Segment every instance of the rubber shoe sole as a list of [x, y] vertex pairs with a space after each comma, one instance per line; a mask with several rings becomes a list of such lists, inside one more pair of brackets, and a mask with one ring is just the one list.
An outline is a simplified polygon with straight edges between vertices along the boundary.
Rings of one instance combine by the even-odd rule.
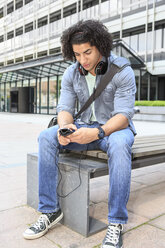
[[[119, 248], [125, 248], [123, 246]], [[99, 247], [102, 248], [103, 248], [103, 246]], [[109, 247], [107, 244], [107, 247], [108, 248]], [[104, 246], [105, 248], [106, 248], [106, 246]]]
[[49, 229], [53, 229], [58, 222], [63, 218], [63, 213], [61, 213], [61, 215], [53, 222], [47, 227], [49, 228], [47, 228], [41, 232], [40, 232], [36, 234], [32, 233], [33, 234], [27, 234], [26, 231], [23, 233], [23, 237], [26, 239], [31, 240], [39, 238], [43, 236], [47, 233]]

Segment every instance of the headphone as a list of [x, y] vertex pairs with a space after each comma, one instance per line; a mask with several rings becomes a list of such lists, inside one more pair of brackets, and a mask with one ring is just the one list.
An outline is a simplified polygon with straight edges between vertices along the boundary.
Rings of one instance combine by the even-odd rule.
[[[95, 74], [97, 75], [101, 75], [105, 74], [106, 70], [107, 72], [108, 62], [106, 61], [100, 61], [96, 66], [95, 70]], [[80, 73], [80, 75], [84, 75], [84, 76], [88, 74], [88, 71], [83, 68], [79, 62], [79, 66], [78, 69]]]

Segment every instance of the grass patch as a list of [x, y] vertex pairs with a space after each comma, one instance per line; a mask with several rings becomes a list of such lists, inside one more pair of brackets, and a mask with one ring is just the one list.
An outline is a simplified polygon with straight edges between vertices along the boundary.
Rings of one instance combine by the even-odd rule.
[[135, 106], [165, 106], [165, 101], [135, 101]]
[[92, 248], [100, 248], [101, 246], [101, 244], [97, 245]]

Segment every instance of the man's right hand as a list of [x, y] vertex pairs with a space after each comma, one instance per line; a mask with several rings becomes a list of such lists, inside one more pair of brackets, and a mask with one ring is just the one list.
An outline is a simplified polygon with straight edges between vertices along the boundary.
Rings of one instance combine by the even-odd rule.
[[[71, 141], [70, 142], [70, 137], [73, 135], [71, 134], [65, 137], [59, 134], [59, 129], [58, 131], [58, 139], [60, 144], [64, 146], [68, 145]], [[60, 127], [61, 128], [68, 128], [76, 131], [77, 129], [76, 125], [72, 124], [68, 124]]]

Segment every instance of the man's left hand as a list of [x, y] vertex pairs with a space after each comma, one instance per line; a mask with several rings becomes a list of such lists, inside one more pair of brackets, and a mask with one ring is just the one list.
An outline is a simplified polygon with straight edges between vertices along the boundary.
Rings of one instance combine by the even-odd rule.
[[81, 144], [85, 144], [93, 142], [93, 141], [98, 139], [98, 129], [96, 128], [85, 128], [83, 127], [77, 130], [72, 134], [69, 137], [71, 142], [75, 142]]

